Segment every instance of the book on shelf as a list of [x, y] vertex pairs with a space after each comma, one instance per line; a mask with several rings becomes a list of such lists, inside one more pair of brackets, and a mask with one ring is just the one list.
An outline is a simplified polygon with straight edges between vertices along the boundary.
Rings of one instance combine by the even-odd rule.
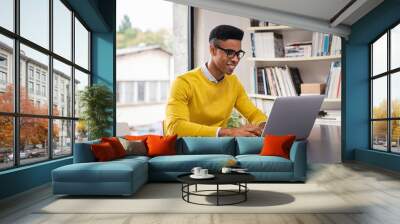
[[312, 42], [308, 41], [304, 42], [298, 42], [287, 44], [286, 43], [285, 50], [285, 57], [311, 57], [312, 55]]
[[284, 57], [283, 37], [282, 34], [281, 34], [274, 32], [253, 32], [255, 33], [251, 33], [252, 55], [254, 57], [274, 58], [277, 57]]
[[277, 26], [278, 24], [271, 23], [266, 21], [262, 21], [255, 19], [250, 19], [250, 26], [253, 27], [260, 27], [273, 26]]
[[330, 34], [321, 33], [317, 32], [313, 32], [312, 37], [312, 56], [321, 56], [336, 55], [340, 55], [341, 53], [341, 38], [337, 36]]
[[300, 94], [300, 86], [303, 82], [300, 75], [298, 68], [293, 68], [286, 66], [283, 67], [260, 67], [256, 68], [255, 73], [255, 89], [257, 94], [261, 94], [273, 96], [296, 96]]
[[326, 88], [325, 94], [327, 98], [336, 99], [341, 98], [341, 62], [339, 61], [332, 61], [331, 64], [329, 73], [326, 84], [327, 87]]

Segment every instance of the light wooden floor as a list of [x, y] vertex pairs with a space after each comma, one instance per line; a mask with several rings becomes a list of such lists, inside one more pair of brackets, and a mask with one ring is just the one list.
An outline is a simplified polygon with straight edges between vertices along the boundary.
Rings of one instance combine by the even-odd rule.
[[400, 174], [390, 172], [356, 163], [346, 163], [348, 164], [311, 165], [309, 173], [308, 182], [319, 184], [338, 195], [346, 201], [362, 201], [368, 204], [361, 213], [353, 214], [150, 214], [37, 214], [33, 213], [35, 209], [48, 203], [54, 199], [51, 193], [49, 185], [40, 187], [34, 190], [0, 202], [0, 223], [5, 223], [9, 224], [14, 223], [40, 224], [61, 223], [79, 223], [90, 224], [88, 223], [121, 224], [137, 223], [140, 224], [178, 224], [182, 223], [205, 224], [218, 224], [223, 223], [234, 224], [243, 223], [247, 224], [260, 223], [302, 223], [306, 224], [321, 223], [362, 223], [396, 224], [400, 223]]

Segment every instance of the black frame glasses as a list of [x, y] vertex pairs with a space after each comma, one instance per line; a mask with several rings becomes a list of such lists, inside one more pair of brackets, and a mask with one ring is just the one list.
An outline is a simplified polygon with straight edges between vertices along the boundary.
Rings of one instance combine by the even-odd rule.
[[234, 59], [234, 56], [237, 56], [239, 60], [240, 59], [244, 56], [246, 52], [242, 50], [237, 51], [230, 49], [226, 49], [221, 47], [217, 45], [215, 45], [216, 48], [221, 50], [224, 51], [228, 58], [232, 59], [233, 57]]

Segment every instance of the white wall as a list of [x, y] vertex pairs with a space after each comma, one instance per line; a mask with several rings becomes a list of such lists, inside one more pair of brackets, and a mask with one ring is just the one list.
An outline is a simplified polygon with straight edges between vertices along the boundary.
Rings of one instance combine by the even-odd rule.
[[206, 10], [195, 8], [194, 18], [195, 22], [194, 43], [194, 59], [195, 67], [199, 66], [207, 61], [210, 57], [209, 50], [209, 46], [208, 39], [210, 31], [215, 27], [222, 24], [231, 25], [237, 27], [241, 29], [245, 32], [244, 37], [242, 41], [242, 48], [246, 53], [245, 57], [241, 59], [240, 63], [236, 68], [234, 72], [238, 77], [245, 88], [247, 92], [252, 92], [252, 75], [253, 77], [252, 68], [252, 63], [245, 58], [251, 57], [251, 50], [250, 33], [246, 29], [250, 24], [250, 19], [241, 17], [223, 14]]

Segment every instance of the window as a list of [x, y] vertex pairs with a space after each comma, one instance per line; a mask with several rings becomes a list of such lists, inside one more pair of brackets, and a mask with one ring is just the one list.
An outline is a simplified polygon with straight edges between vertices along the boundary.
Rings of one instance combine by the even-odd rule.
[[[74, 113], [74, 102], [79, 101], [77, 94], [84, 86], [88, 86], [91, 74], [90, 67], [90, 32], [82, 21], [75, 15], [67, 1], [59, 0], [0, 0], [0, 26], [5, 29], [0, 29], [0, 153], [0, 170], [8, 169], [70, 155], [73, 153], [74, 135], [83, 140], [87, 139], [85, 125], [76, 126], [79, 122], [79, 113]], [[19, 87], [15, 88], [14, 79], [15, 75], [19, 81]], [[14, 74], [15, 66], [18, 66], [18, 74]], [[72, 55], [76, 55], [77, 61], [73, 60]], [[14, 111], [14, 107], [19, 108], [18, 112]], [[19, 132], [12, 132], [16, 127]], [[19, 7], [13, 7], [16, 2]], [[14, 9], [20, 10], [14, 14]], [[19, 62], [13, 59], [19, 57]], [[20, 90], [17, 95], [14, 90]], [[21, 31], [18, 33], [14, 32], [14, 26], [16, 31]], [[77, 89], [71, 88], [74, 84]], [[74, 49], [72, 42], [76, 43]], [[14, 24], [14, 20], [20, 23]], [[14, 46], [15, 42], [19, 46]], [[5, 88], [1, 85], [5, 83]]]
[[34, 79], [34, 75], [33, 68], [32, 66], [29, 66], [28, 75], [30, 80], [33, 80]]
[[34, 83], [31, 81], [29, 81], [28, 84], [28, 92], [29, 94], [33, 94], [34, 92]]
[[395, 153], [400, 153], [400, 92], [398, 88], [400, 84], [400, 24], [387, 31], [370, 45], [371, 57], [371, 74], [370, 78], [371, 86], [371, 144], [371, 149]]
[[142, 102], [145, 101], [145, 82], [141, 81], [139, 82], [137, 82], [137, 100], [138, 102]]

